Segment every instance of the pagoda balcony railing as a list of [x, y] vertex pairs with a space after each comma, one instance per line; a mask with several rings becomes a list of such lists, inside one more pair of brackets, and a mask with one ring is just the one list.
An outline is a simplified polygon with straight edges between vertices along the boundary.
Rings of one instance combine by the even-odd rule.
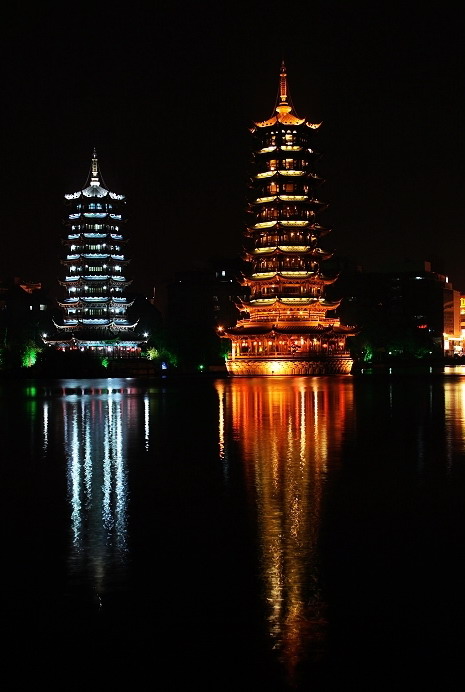
[[82, 296], [80, 300], [91, 303], [105, 303], [110, 302], [111, 298], [107, 296], [100, 297], [102, 296]]
[[336, 350], [329, 348], [309, 351], [302, 353], [294, 353], [290, 351], [286, 353], [256, 353], [250, 352], [238, 353], [233, 357], [232, 353], [227, 354], [227, 361], [245, 359], [264, 360], [262, 361], [272, 360], [276, 361], [283, 360], [309, 361], [307, 360], [323, 361], [329, 357], [342, 360], [352, 356], [348, 350]]
[[80, 321], [84, 325], [106, 325], [110, 323], [110, 319], [100, 318], [95, 318], [93, 319], [89, 318], [85, 318]]
[[99, 253], [87, 252], [82, 254], [82, 257], [88, 259], [106, 259], [110, 257], [110, 253]]
[[271, 240], [271, 238], [264, 240], [261, 239], [257, 242], [261, 243], [253, 251], [258, 254], [267, 252], [271, 252], [278, 248], [284, 251], [290, 249], [294, 249], [295, 251], [306, 252], [312, 248], [312, 246], [309, 242], [305, 243], [302, 239], [290, 240], [285, 236], [281, 236]]

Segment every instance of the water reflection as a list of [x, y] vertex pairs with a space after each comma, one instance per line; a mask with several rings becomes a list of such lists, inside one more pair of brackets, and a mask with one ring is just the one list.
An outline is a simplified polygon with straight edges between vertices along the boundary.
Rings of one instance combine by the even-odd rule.
[[303, 658], [318, 660], [324, 650], [327, 627], [326, 606], [320, 584], [318, 545], [321, 509], [326, 475], [330, 467], [339, 460], [341, 439], [348, 419], [353, 416], [353, 382], [349, 377], [331, 378], [331, 387], [326, 378], [251, 378], [216, 383], [219, 400], [219, 452], [223, 463], [227, 458], [229, 445], [239, 444], [243, 460], [249, 499], [255, 505], [260, 547], [260, 566], [269, 631], [273, 644], [291, 679]]
[[[55, 410], [54, 414], [62, 421], [62, 434], [66, 460], [66, 471], [70, 520], [70, 545], [68, 563], [70, 585], [77, 583], [86, 575], [97, 603], [101, 608], [108, 582], [124, 581], [128, 554], [128, 441], [130, 428], [142, 413], [143, 399], [129, 396], [138, 390], [123, 386], [116, 380], [110, 386], [94, 381], [78, 381], [67, 380], [61, 383], [61, 397], [52, 400], [55, 407], [60, 407], [62, 411]], [[44, 445], [49, 436], [50, 417], [48, 413], [49, 402], [44, 400]]]
[[[0, 386], [0, 428], [7, 452], [2, 464], [1, 505], [6, 509], [8, 594], [12, 622], [17, 622], [19, 610], [26, 630], [36, 623], [35, 648], [46, 624], [53, 632], [41, 653], [54, 650], [62, 630], [87, 643], [93, 631], [99, 654], [106, 638], [105, 675], [110, 657], [117, 672], [122, 652], [139, 666], [141, 648], [151, 668], [154, 651], [175, 670], [183, 668], [196, 684], [205, 683], [206, 660], [215, 661], [225, 677], [237, 673], [238, 687], [278, 689], [261, 683], [269, 668], [269, 681], [285, 668], [290, 685], [279, 689], [313, 689], [314, 669], [354, 670], [354, 681], [370, 659], [383, 671], [403, 655], [423, 662], [424, 656], [463, 641], [465, 513], [465, 377], [446, 374], [442, 377], [314, 377], [175, 380], [170, 382], [73, 380]], [[213, 681], [209, 689], [224, 688]]]

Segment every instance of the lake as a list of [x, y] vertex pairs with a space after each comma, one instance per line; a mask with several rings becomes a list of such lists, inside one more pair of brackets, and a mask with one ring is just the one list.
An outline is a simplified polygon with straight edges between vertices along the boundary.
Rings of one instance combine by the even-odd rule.
[[14, 686], [127, 685], [172, 690], [317, 690], [345, 686], [376, 690], [394, 686], [411, 675], [416, 681], [440, 671], [443, 689], [451, 689], [463, 659], [465, 600], [465, 373], [453, 366], [439, 373], [245, 378], [187, 377], [0, 381], [2, 460], [1, 471], [4, 675], [15, 675]]

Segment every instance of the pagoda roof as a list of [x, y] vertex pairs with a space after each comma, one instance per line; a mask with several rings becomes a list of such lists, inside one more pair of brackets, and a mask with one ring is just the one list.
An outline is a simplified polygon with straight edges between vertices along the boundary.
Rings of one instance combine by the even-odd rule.
[[246, 257], [255, 258], [262, 256], [283, 255], [294, 254], [305, 255], [309, 255], [322, 260], [330, 259], [335, 254], [331, 251], [325, 251], [320, 248], [313, 248], [309, 245], [301, 245], [295, 244], [293, 245], [285, 243], [287, 244], [277, 245], [272, 247], [262, 248], [256, 248], [251, 251], [245, 251], [244, 254]]
[[67, 324], [60, 324], [53, 320], [55, 329], [67, 331], [77, 331], [81, 333], [84, 330], [98, 330], [105, 329], [109, 330], [113, 333], [117, 333], [135, 328], [140, 320], [130, 323], [126, 320], [110, 319], [103, 318], [101, 319], [97, 318], [95, 319], [78, 319], [72, 320]]
[[287, 73], [284, 60], [281, 65], [278, 97], [274, 114], [268, 119], [264, 121], [254, 123], [253, 131], [257, 128], [269, 127], [278, 123], [285, 125], [305, 125], [313, 129], [318, 129], [322, 123], [310, 123], [304, 118], [298, 117], [295, 111], [290, 98], [287, 82]]
[[91, 168], [84, 188], [77, 192], [64, 195], [67, 200], [77, 199], [82, 196], [100, 198], [109, 196], [113, 199], [120, 200], [125, 200], [125, 195], [119, 195], [108, 190], [105, 185], [99, 167], [96, 151], [94, 148], [91, 164]]
[[96, 337], [95, 333], [81, 333], [79, 337], [72, 335], [65, 335], [60, 337], [60, 333], [50, 337], [42, 337], [44, 342], [49, 345], [55, 345], [66, 344], [78, 347], [82, 345], [92, 346], [103, 345], [113, 346], [134, 344], [139, 345], [147, 342], [147, 339], [137, 334], [127, 332], [122, 335], [109, 332], [100, 334]]
[[283, 229], [288, 231], [295, 230], [313, 230], [321, 236], [328, 234], [331, 230], [331, 229], [325, 226], [315, 223], [313, 219], [309, 219], [304, 221], [298, 221], [296, 222], [281, 220], [258, 222], [252, 226], [247, 227], [248, 234], [254, 234], [258, 231], [276, 229]]
[[275, 283], [280, 282], [288, 283], [291, 281], [300, 283], [306, 280], [312, 279], [313, 280], [317, 279], [319, 283], [328, 285], [333, 283], [337, 280], [338, 276], [332, 277], [326, 277], [313, 271], [294, 272], [290, 271], [285, 272], [261, 271], [249, 276], [244, 276], [242, 280], [244, 285], [252, 284], [258, 282], [262, 282], [266, 283], [273, 282]]
[[125, 298], [115, 298], [112, 296], [95, 297], [81, 296], [74, 298], [68, 298], [63, 301], [57, 301], [58, 305], [63, 308], [90, 306], [104, 306], [111, 305], [116, 307], [121, 306], [130, 307], [134, 304], [134, 299], [130, 300]]
[[356, 330], [352, 327], [332, 324], [328, 325], [321, 324], [313, 325], [300, 325], [296, 324], [288, 325], [280, 325], [267, 323], [263, 325], [240, 325], [233, 327], [226, 328], [223, 333], [238, 336], [248, 336], [273, 334], [278, 335], [300, 335], [331, 336], [356, 335]]
[[281, 306], [285, 307], [287, 310], [291, 307], [298, 309], [310, 306], [320, 306], [326, 310], [336, 308], [341, 304], [342, 299], [334, 301], [328, 301], [323, 298], [312, 297], [302, 298], [289, 297], [289, 298], [276, 296], [276, 297], [253, 299], [248, 301], [244, 300], [240, 300], [240, 304], [246, 309], [259, 310], [263, 308], [267, 309], [274, 306], [280, 307]]

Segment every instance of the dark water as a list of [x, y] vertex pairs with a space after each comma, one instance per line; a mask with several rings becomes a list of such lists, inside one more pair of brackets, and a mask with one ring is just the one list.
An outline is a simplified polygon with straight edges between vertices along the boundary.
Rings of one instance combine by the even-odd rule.
[[441, 375], [155, 380], [130, 379], [30, 381], [0, 384], [2, 551], [3, 676], [14, 676], [13, 689], [40, 683], [55, 688], [80, 686], [170, 690], [309, 690], [341, 688], [403, 689], [410, 676], [416, 681], [412, 689], [440, 671], [442, 690], [455, 689], [465, 643], [465, 376], [458, 368]]

